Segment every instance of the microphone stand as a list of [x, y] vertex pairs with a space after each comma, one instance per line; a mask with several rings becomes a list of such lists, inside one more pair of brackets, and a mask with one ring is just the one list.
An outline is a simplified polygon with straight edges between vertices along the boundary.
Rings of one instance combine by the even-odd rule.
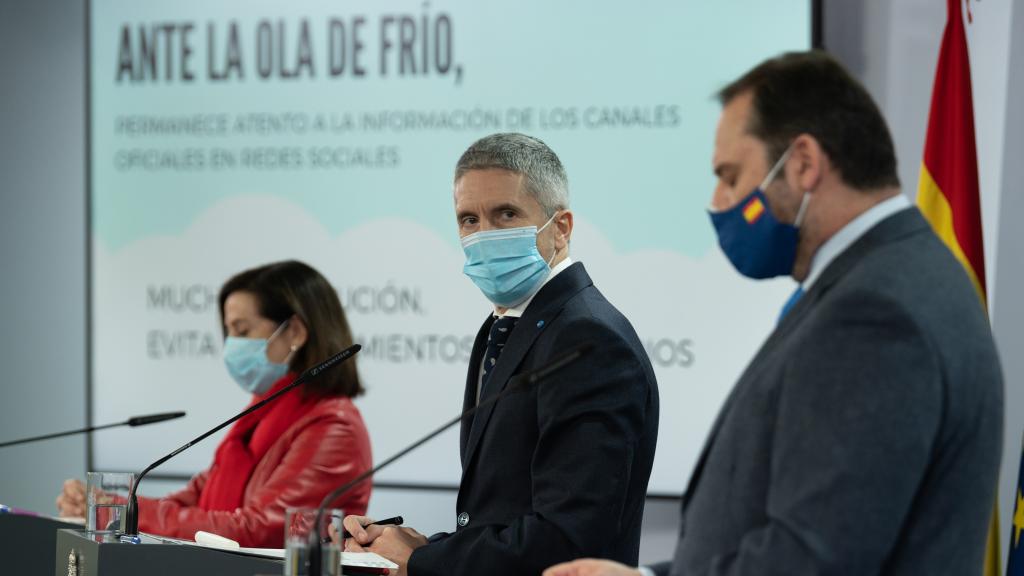
[[126, 426], [135, 427], [177, 418], [185, 416], [185, 412], [171, 412], [141, 416], [136, 416], [122, 422], [93, 426], [67, 431], [31, 437], [0, 443], [0, 448], [49, 439], [83, 433], [90, 433], [94, 431], [115, 427]]
[[244, 416], [257, 410], [298, 386], [315, 377], [325, 370], [329, 369], [347, 360], [360, 351], [362, 345], [356, 344], [340, 352], [318, 365], [306, 371], [291, 383], [275, 393], [194, 439], [153, 463], [144, 469], [135, 480], [129, 491], [127, 508], [125, 514], [125, 536], [138, 536], [138, 514], [137, 487], [147, 473], [194, 445]]

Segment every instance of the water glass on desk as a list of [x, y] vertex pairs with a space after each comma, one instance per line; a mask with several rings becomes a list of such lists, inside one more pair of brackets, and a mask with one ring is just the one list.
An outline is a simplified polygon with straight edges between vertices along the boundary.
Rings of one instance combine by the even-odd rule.
[[86, 530], [93, 531], [123, 531], [125, 527], [127, 502], [129, 493], [135, 481], [135, 473], [125, 472], [89, 472], [87, 476], [86, 489]]
[[[315, 521], [317, 509], [308, 507], [290, 508], [286, 510], [285, 531], [285, 549], [284, 576], [306, 576], [309, 572], [309, 544]], [[342, 529], [341, 522], [344, 517], [343, 511], [339, 509], [326, 509], [316, 535], [321, 541], [321, 575], [326, 576], [339, 576], [341, 572], [341, 547], [329, 539], [328, 527], [333, 524], [340, 535]]]

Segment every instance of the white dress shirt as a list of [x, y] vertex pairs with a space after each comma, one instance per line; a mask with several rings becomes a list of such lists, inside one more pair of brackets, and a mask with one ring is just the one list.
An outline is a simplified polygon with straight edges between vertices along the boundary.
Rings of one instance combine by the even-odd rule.
[[832, 261], [872, 228], [887, 217], [911, 206], [910, 201], [901, 193], [879, 203], [859, 215], [848, 223], [824, 243], [819, 248], [812, 258], [809, 273], [801, 285], [804, 293], [808, 292], [813, 284]]

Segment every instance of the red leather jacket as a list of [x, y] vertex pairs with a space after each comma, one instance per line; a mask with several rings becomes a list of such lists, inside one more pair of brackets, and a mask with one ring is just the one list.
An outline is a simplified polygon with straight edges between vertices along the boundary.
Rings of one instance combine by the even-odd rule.
[[[348, 397], [334, 397], [320, 400], [314, 408], [291, 426], [270, 448], [256, 466], [246, 486], [242, 506], [233, 511], [209, 511], [198, 508], [199, 498], [209, 474], [209, 470], [196, 474], [184, 489], [160, 499], [139, 497], [140, 531], [190, 540], [199, 529], [238, 541], [243, 547], [283, 548], [284, 538], [284, 515], [287, 507], [317, 506], [326, 494], [371, 467], [372, 459], [369, 437], [360, 413]], [[366, 480], [333, 505], [348, 514], [365, 514], [371, 491], [371, 481]]]

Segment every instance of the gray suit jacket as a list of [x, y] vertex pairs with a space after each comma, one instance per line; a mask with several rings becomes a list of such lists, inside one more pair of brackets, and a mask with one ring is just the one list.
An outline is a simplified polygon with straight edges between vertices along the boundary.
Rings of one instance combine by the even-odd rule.
[[986, 315], [964, 271], [914, 207], [883, 220], [837, 257], [773, 332], [738, 381], [715, 422], [684, 497], [680, 535], [673, 563], [653, 567], [657, 573], [681, 576], [744, 575], [981, 574], [987, 524], [993, 506], [1001, 451], [1003, 400], [1001, 371]]

